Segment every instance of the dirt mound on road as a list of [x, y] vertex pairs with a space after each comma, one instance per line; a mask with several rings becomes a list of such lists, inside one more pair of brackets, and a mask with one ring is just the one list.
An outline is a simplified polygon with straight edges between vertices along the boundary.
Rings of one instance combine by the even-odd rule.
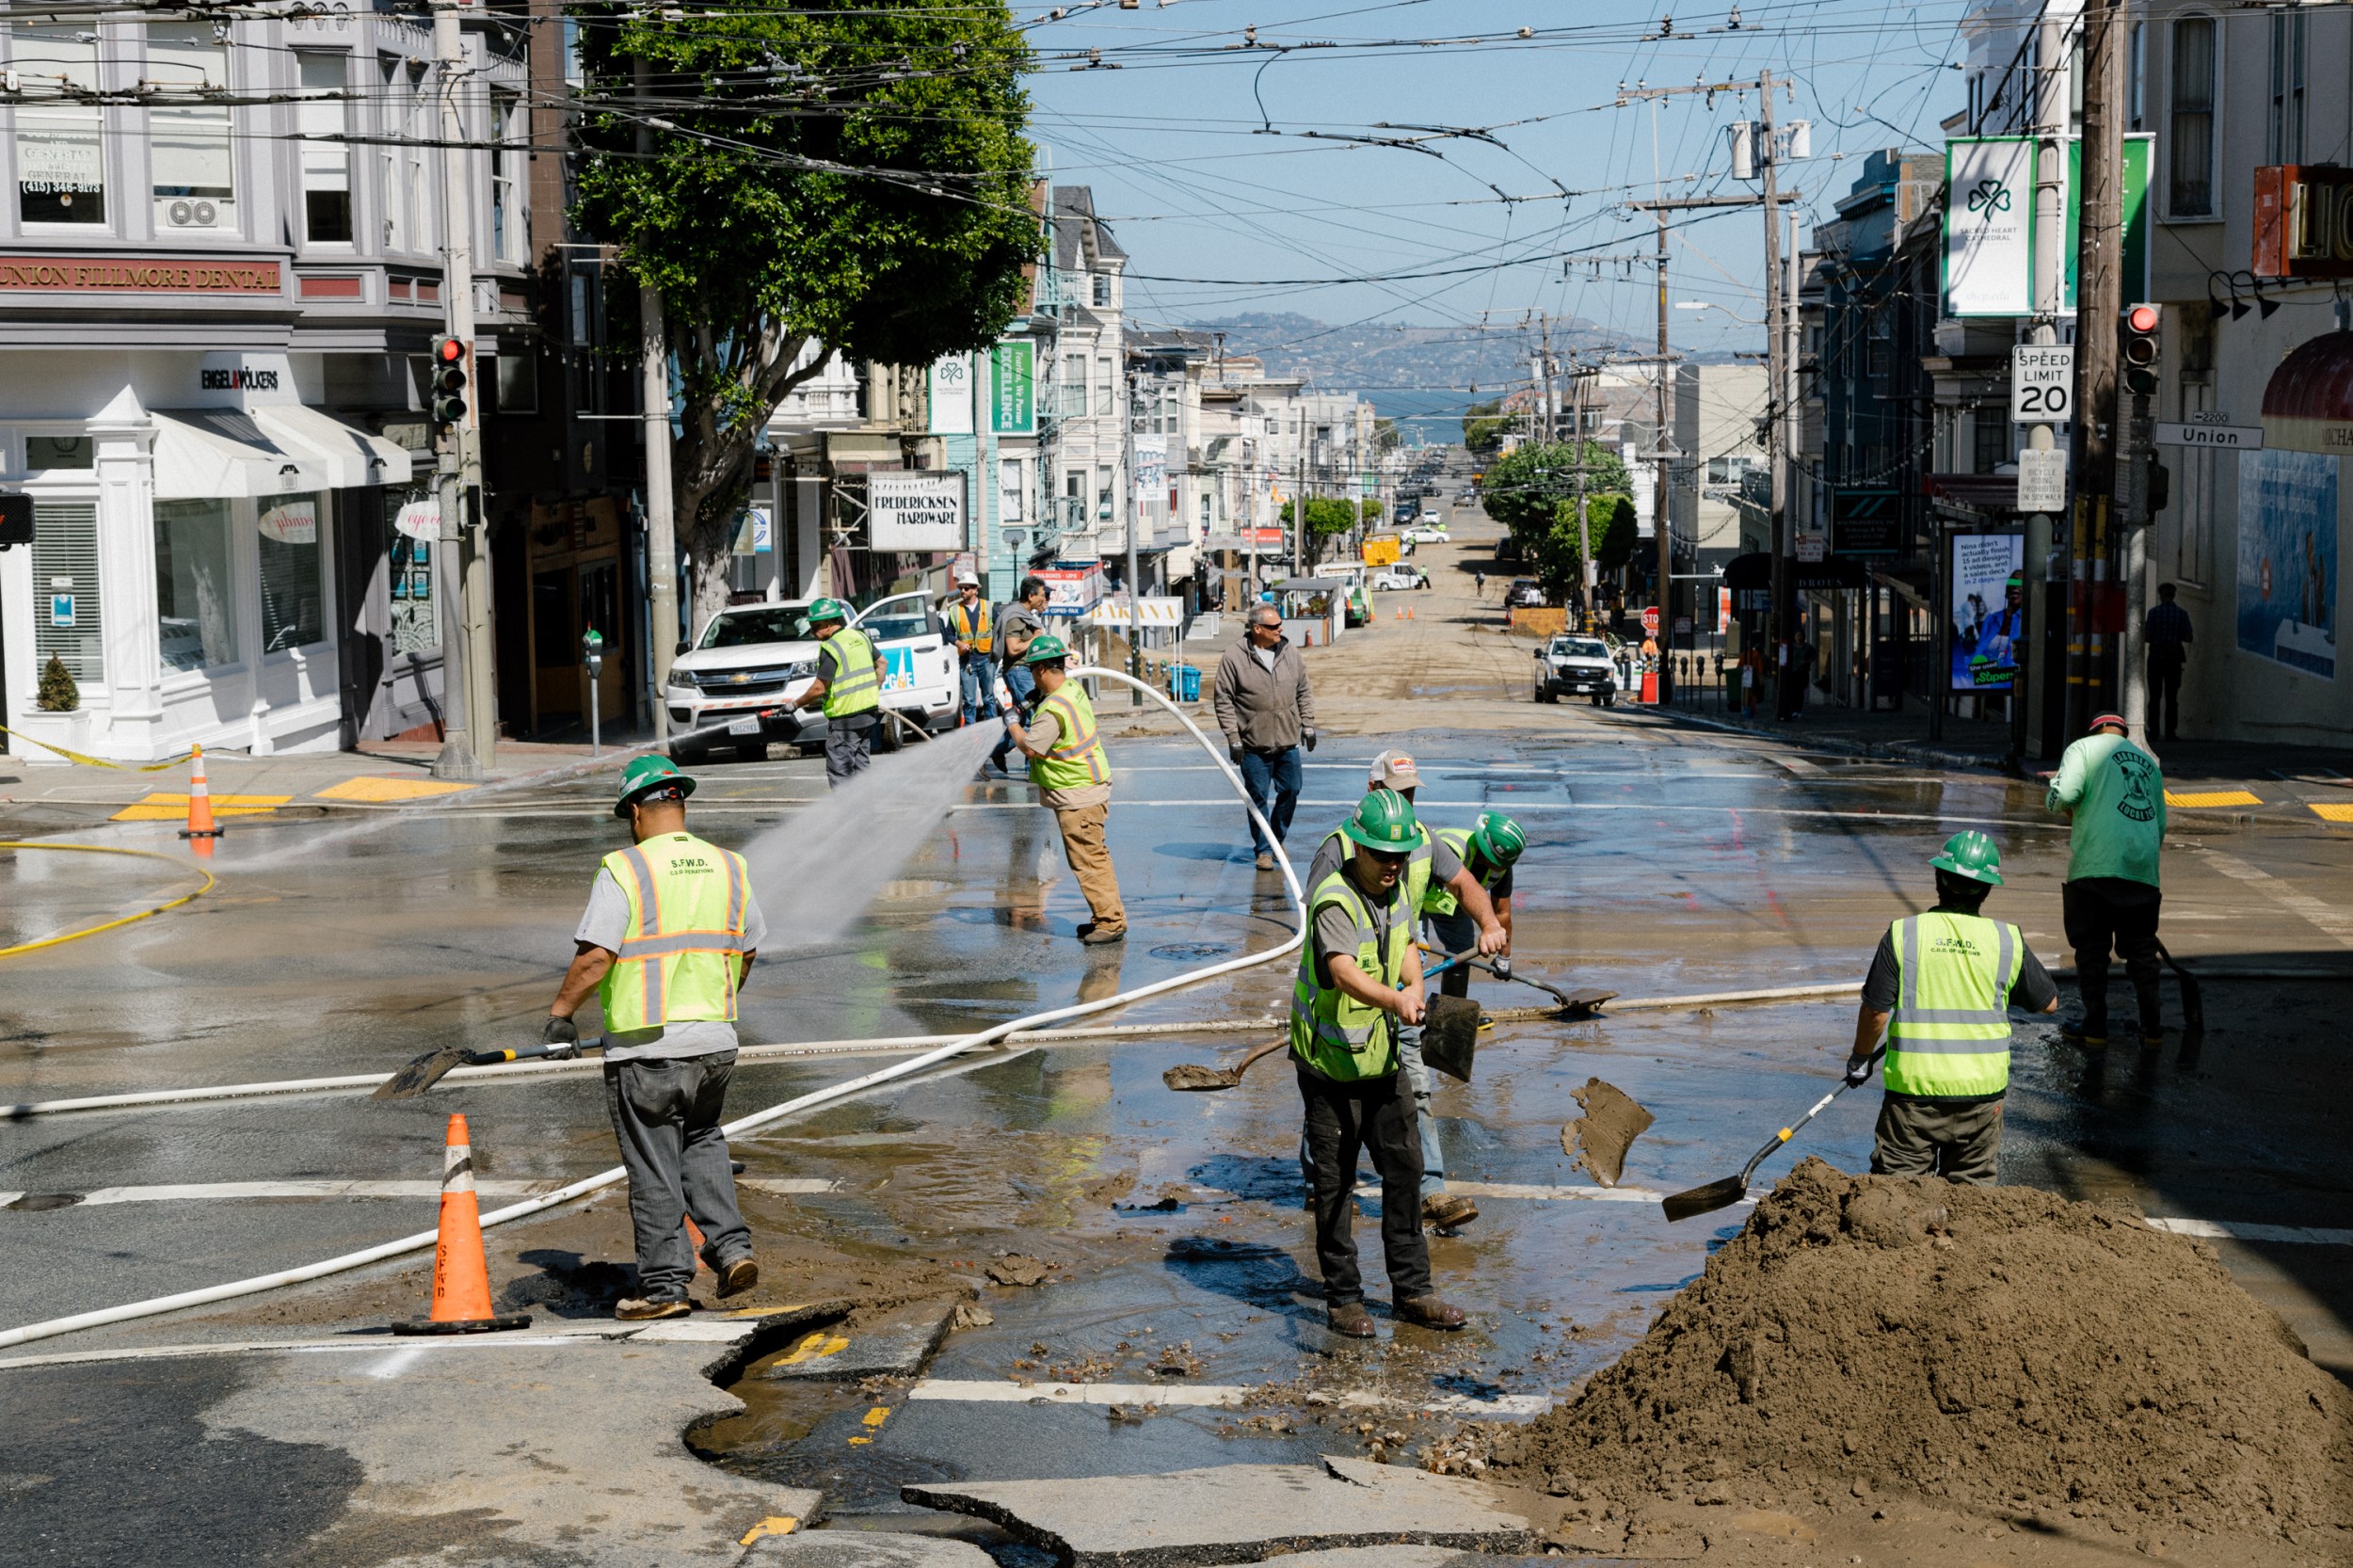
[[1553, 1413], [1496, 1439], [1494, 1463], [1560, 1495], [1633, 1499], [1665, 1495], [1702, 1503], [1910, 1493], [1959, 1509], [2169, 1522], [2189, 1528], [2343, 1544], [2353, 1522], [2353, 1392], [2313, 1366], [2279, 1320], [2235, 1287], [2206, 1247], [2149, 1229], [2134, 1216], [2025, 1188], [1959, 1187], [1939, 1180], [1849, 1176], [1811, 1159], [1786, 1177], [1633, 1349]]

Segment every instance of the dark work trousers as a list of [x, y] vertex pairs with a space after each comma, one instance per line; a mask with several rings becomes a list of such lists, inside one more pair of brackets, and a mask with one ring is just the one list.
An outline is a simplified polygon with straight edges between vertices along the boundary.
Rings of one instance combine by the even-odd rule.
[[1382, 1238], [1393, 1301], [1428, 1296], [1433, 1288], [1431, 1268], [1420, 1220], [1421, 1164], [1414, 1097], [1403, 1072], [1342, 1084], [1296, 1067], [1305, 1111], [1305, 1140], [1312, 1165], [1312, 1195], [1318, 1257], [1327, 1303], [1336, 1306], [1363, 1300], [1363, 1287], [1353, 1235], [1355, 1170], [1360, 1152], [1369, 1150], [1382, 1183]]
[[[1278, 750], [1245, 750], [1240, 769], [1252, 802], [1273, 829], [1275, 843], [1286, 840], [1303, 784], [1304, 773], [1298, 746]], [[1257, 817], [1248, 819], [1257, 855], [1271, 854], [1273, 846], [1258, 824]]]
[[2185, 664], [2185, 652], [2179, 645], [2152, 645], [2147, 650], [2147, 667], [2149, 690], [2148, 728], [2151, 734], [2166, 740], [2178, 739], [2180, 690]]
[[876, 717], [872, 712], [828, 720], [825, 744], [826, 775], [829, 788], [836, 788], [856, 775], [868, 769], [872, 762], [872, 747]]
[[[1471, 917], [1459, 909], [1451, 915], [1427, 917], [1432, 943], [1448, 955], [1477, 948], [1480, 928]], [[1442, 994], [1459, 998], [1466, 997], [1472, 970], [1466, 963], [1447, 969], [1439, 977]]]
[[2136, 992], [2141, 1032], [2154, 1035], [2160, 1029], [2160, 962], [2157, 952], [2161, 895], [2158, 888], [2128, 878], [2102, 877], [2073, 880], [2062, 886], [2064, 931], [2074, 952], [2086, 1034], [2105, 1035], [2107, 1021], [2106, 989], [2111, 944], [2123, 962]]
[[641, 1298], [653, 1301], [683, 1300], [696, 1268], [682, 1219], [689, 1215], [704, 1234], [712, 1259], [722, 1265], [753, 1253], [750, 1234], [735, 1202], [728, 1146], [720, 1123], [736, 1052], [728, 1050], [691, 1058], [621, 1061], [604, 1066], [608, 1110], [627, 1174]]
[[1953, 1102], [1890, 1094], [1884, 1097], [1876, 1128], [1870, 1168], [1876, 1174], [1901, 1176], [1940, 1175], [1952, 1181], [1989, 1185], [1995, 1183], [2002, 1118], [2001, 1100]]

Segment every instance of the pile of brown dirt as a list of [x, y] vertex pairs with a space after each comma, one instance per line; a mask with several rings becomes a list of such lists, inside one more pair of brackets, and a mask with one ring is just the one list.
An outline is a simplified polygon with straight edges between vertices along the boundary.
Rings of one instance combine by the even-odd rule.
[[1708, 1502], [1908, 1492], [1961, 1510], [2041, 1511], [2345, 1544], [2353, 1527], [2353, 1392], [2312, 1365], [2278, 1318], [2239, 1290], [2206, 1247], [2152, 1230], [2136, 1216], [2026, 1188], [1956, 1187], [1941, 1180], [1849, 1176], [1811, 1159], [1787, 1176], [1635, 1347], [1554, 1412], [1495, 1439], [1495, 1465], [1560, 1495]]

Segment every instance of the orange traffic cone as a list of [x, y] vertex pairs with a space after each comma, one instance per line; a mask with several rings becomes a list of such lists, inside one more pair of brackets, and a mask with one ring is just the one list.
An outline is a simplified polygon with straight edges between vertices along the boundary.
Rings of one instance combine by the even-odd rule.
[[192, 749], [192, 775], [187, 801], [187, 825], [178, 836], [192, 840], [192, 847], [200, 856], [210, 856], [214, 848], [213, 840], [221, 837], [223, 830], [216, 824], [212, 812], [200, 745]]
[[1410, 605], [1406, 607], [1406, 617], [1409, 621], [1415, 618], [1412, 607]]
[[464, 1115], [453, 1113], [448, 1122], [430, 1319], [394, 1323], [394, 1333], [415, 1335], [465, 1334], [528, 1327], [532, 1320], [528, 1314], [498, 1315], [492, 1310], [471, 1153], [470, 1135]]

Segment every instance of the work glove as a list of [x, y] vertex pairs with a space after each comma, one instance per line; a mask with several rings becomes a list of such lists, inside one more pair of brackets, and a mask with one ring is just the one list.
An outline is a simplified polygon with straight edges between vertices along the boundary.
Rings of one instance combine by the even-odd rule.
[[1245, 753], [1245, 748], [1239, 744], [1229, 745], [1228, 752], [1229, 760], [1238, 770], [1244, 760]]
[[1311, 753], [1316, 749], [1318, 742], [1318, 732], [1312, 728], [1306, 728], [1303, 734], [1303, 743], [1306, 750]]
[[1843, 1080], [1848, 1086], [1860, 1086], [1868, 1080], [1874, 1065], [1872, 1059], [1866, 1057], [1860, 1060], [1849, 1060]]
[[1491, 967], [1497, 978], [1507, 981], [1512, 978], [1512, 965], [1508, 954], [1498, 954], [1494, 957]]
[[551, 1050], [551, 1055], [568, 1058], [577, 1055], [578, 1031], [572, 1018], [551, 1016], [542, 1030], [541, 1043], [559, 1049]]

